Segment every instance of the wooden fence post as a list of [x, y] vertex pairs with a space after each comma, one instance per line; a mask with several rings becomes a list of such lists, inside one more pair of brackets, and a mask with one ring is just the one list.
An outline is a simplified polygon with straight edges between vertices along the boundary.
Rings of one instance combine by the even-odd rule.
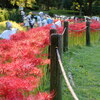
[[57, 56], [56, 49], [57, 47], [58, 49], [61, 57], [62, 55], [62, 48], [63, 50], [62, 45], [62, 35], [60, 35], [55, 33], [51, 35], [51, 41], [50, 56], [51, 60], [50, 69], [50, 91], [54, 91], [53, 90], [55, 91], [55, 96], [53, 100], [62, 100], [62, 96], [61, 87], [62, 89], [61, 84], [61, 72], [60, 67]]
[[[55, 29], [51, 29], [50, 32], [50, 38], [51, 38], [51, 34], [56, 33], [57, 33], [57, 30]], [[48, 51], [48, 58], [50, 58], [50, 46], [49, 44]], [[49, 40], [51, 41], [51, 39]]]
[[63, 36], [63, 50], [65, 53], [68, 49], [68, 21], [64, 21], [64, 30], [66, 27], [66, 29]]
[[89, 46], [90, 46], [90, 23], [87, 19], [86, 26], [87, 26], [86, 31], [86, 45]]
[[51, 29], [50, 31], [50, 35], [57, 32], [57, 30], [55, 29]]

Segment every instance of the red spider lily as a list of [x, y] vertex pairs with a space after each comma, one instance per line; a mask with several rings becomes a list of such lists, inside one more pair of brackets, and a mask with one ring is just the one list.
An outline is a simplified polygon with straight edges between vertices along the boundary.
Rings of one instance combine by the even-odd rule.
[[28, 77], [25, 79], [18, 78], [13, 76], [14, 77], [7, 76], [3, 76], [5, 77], [1, 77], [0, 80], [0, 96], [5, 97], [11, 93], [12, 93], [12, 95], [19, 92], [20, 93], [22, 93], [32, 90], [38, 86], [37, 82], [39, 81], [39, 80], [32, 76]]
[[[42, 28], [37, 28], [33, 30], [31, 30], [27, 32], [21, 32], [13, 35], [10, 40], [1, 40], [0, 43], [1, 44], [0, 51], [0, 75], [1, 73], [0, 82], [0, 96], [2, 99], [5, 98], [4, 100], [16, 100], [14, 99], [22, 100], [26, 100], [26, 99], [22, 94], [25, 92], [33, 91], [39, 84], [40, 78], [42, 78], [43, 74], [41, 70], [36, 66], [41, 65], [43, 65], [49, 63], [49, 60], [40, 58], [43, 51], [48, 44], [49, 46], [50, 41], [49, 40], [49, 31], [50, 27], [49, 26], [47, 27], [43, 27], [45, 28], [41, 31]], [[45, 96], [44, 98], [46, 98]]]
[[95, 32], [100, 30], [100, 22], [94, 21], [90, 24], [90, 27], [92, 28], [90, 28], [92, 32]]
[[[70, 24], [69, 27], [70, 32], [73, 32], [75, 34], [80, 34], [86, 30], [86, 23], [84, 22], [82, 23], [80, 23]], [[84, 30], [83, 31], [83, 29], [84, 29]]]
[[22, 31], [23, 32], [18, 32], [18, 33], [11, 36], [10, 39], [15, 41], [20, 40], [27, 39], [28, 37], [26, 33]]
[[53, 100], [54, 95], [53, 91], [51, 94], [47, 94], [46, 92], [42, 93], [39, 92], [36, 96], [32, 96], [32, 95], [27, 98], [27, 100]]
[[[43, 75], [42, 70], [37, 66], [42, 65], [49, 64], [50, 62], [50, 60], [49, 59], [45, 59], [45, 57], [41, 55], [45, 55], [44, 51], [46, 46], [48, 46], [50, 43], [50, 34], [51, 24], [44, 27], [42, 27], [34, 28], [26, 32], [20, 32], [11, 36], [10, 40], [0, 40], [0, 100], [52, 100], [52, 99], [54, 96], [54, 94], [40, 93], [40, 92], [36, 95], [29, 96], [29, 93], [28, 96], [28, 97], [22, 94], [28, 93], [31, 91], [34, 91], [35, 88], [37, 88]], [[86, 27], [86, 23], [84, 21], [83, 23], [79, 23], [71, 24], [69, 26], [70, 29], [75, 30], [82, 30], [82, 31], [72, 33], [72, 31], [68, 31], [72, 34], [79, 34], [79, 35], [83, 32], [83, 28]], [[92, 24], [91, 22], [91, 28], [98, 29], [100, 28], [100, 23], [93, 22]], [[57, 33], [61, 34], [63, 31], [63, 27], [57, 27]], [[69, 20], [69, 21], [73, 23], [73, 20]]]

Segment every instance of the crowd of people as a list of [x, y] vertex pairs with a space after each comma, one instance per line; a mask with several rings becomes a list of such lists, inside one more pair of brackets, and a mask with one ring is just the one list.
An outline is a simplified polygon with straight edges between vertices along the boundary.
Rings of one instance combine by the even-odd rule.
[[23, 20], [24, 25], [27, 29], [36, 27], [47, 26], [45, 25], [53, 23], [53, 17], [52, 19], [49, 15], [42, 13], [44, 12], [39, 12], [38, 14], [34, 14], [34, 12], [29, 12], [28, 16], [22, 9], [21, 12], [20, 11], [22, 18], [22, 22]]
[[[54, 22], [54, 18], [52, 18], [47, 14], [46, 14], [43, 12], [42, 11], [36, 14], [34, 12], [30, 12], [27, 14], [25, 13], [23, 9], [21, 9], [20, 12], [22, 18], [22, 22], [24, 26], [25, 28], [26, 26], [26, 30], [28, 30], [32, 28], [45, 26], [49, 24], [52, 24], [51, 28], [52, 26], [52, 28], [56, 28], [56, 25], [60, 27], [62, 26], [61, 20], [64, 20], [69, 21], [70, 19], [77, 23], [79, 19], [78, 17], [74, 16], [69, 16], [71, 17], [65, 16], [61, 16], [55, 15], [55, 18], [60, 19], [56, 22]], [[0, 38], [5, 39], [10, 39], [10, 36], [13, 34], [17, 33], [18, 29], [14, 28], [12, 28], [12, 24], [9, 20], [7, 23], [6, 21], [6, 29], [1, 35], [0, 33]], [[87, 19], [91, 20], [92, 19], [98, 21], [100, 21], [100, 17], [94, 16], [90, 17], [86, 16], [85, 15], [83, 21], [85, 21], [86, 23]]]
[[[37, 14], [32, 13], [34, 12], [29, 12], [29, 14], [26, 14], [22, 9], [20, 12], [22, 18], [22, 22], [24, 26], [25, 28], [26, 26], [26, 30], [28, 30], [32, 28], [45, 26], [49, 24], [52, 24], [53, 29], [54, 28], [56, 28], [55, 25], [55, 24], [59, 24], [57, 25], [61, 26], [61, 22], [59, 21], [55, 23], [54, 24], [54, 19], [52, 18], [48, 15], [43, 13], [44, 12], [40, 12]], [[2, 31], [4, 32], [0, 34], [0, 39], [10, 39], [10, 36], [16, 33], [17, 33], [18, 29], [16, 28], [12, 28], [12, 23], [9, 21], [7, 21], [6, 24], [6, 30]]]

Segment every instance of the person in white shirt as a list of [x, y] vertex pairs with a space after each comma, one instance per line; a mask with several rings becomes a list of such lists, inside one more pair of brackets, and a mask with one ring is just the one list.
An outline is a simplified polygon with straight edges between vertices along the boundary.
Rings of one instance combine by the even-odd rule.
[[41, 27], [42, 25], [41, 17], [39, 16], [37, 16], [37, 23], [38, 27]]
[[28, 31], [29, 28], [29, 20], [26, 15], [25, 17], [24, 15], [24, 25]]
[[22, 9], [20, 12], [22, 17], [22, 22], [24, 19], [25, 13]]
[[28, 12], [30, 13], [27, 15], [27, 17], [30, 21], [32, 14], [32, 12]]
[[17, 28], [12, 28], [12, 23], [8, 21], [7, 23], [6, 21], [6, 26], [7, 30], [6, 30], [1, 34], [0, 35], [1, 40], [2, 39], [6, 39], [9, 40], [11, 36], [11, 35], [15, 34], [18, 30]]

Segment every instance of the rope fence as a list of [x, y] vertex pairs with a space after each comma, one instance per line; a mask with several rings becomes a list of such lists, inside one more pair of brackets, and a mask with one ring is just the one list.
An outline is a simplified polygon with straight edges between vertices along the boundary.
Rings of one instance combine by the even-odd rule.
[[[65, 21], [64, 24], [64, 29], [62, 33], [63, 34], [57, 34], [57, 31], [54, 29], [53, 28], [50, 32], [50, 45], [49, 49], [50, 61], [50, 91], [55, 91], [55, 95], [56, 94], [53, 100], [62, 100], [62, 89], [61, 82], [62, 84], [61, 77], [63, 74], [64, 79], [69, 90], [71, 94], [74, 99], [75, 100], [79, 100], [79, 99], [73, 89], [69, 81], [63, 66], [62, 61], [62, 53], [67, 51], [68, 49], [69, 42], [68, 40], [69, 34], [68, 36], [68, 32], [69, 28], [71, 30], [69, 27], [68, 29], [68, 22]], [[84, 29], [78, 30], [72, 30], [75, 31], [79, 31], [86, 30], [85, 38], [86, 46], [90, 46], [90, 22], [87, 21], [86, 23], [86, 27], [82, 28]]]
[[58, 49], [59, 48], [56, 48], [57, 58], [58, 56], [58, 61], [60, 65], [61, 70], [64, 78], [67, 86], [72, 95], [75, 100], [79, 100], [71, 85], [70, 84], [70, 83], [67, 76], [62, 63], [61, 60], [60, 55]]
[[85, 30], [86, 30], [87, 27], [84, 28], [80, 30], [74, 30], [70, 28], [67, 28], [70, 30], [75, 32], [79, 32]]
[[63, 36], [64, 34], [66, 30], [66, 29], [65, 27], [62, 33]]
[[95, 29], [90, 27], [90, 29], [94, 30], [99, 31], [100, 29]]

